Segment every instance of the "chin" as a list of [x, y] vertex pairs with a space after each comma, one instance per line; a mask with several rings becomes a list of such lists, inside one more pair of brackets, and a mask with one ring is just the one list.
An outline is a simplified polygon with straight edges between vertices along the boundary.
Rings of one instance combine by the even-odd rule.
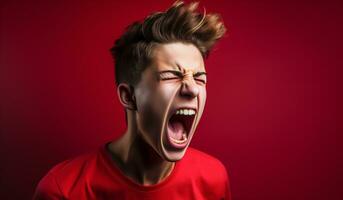
[[[187, 150], [190, 143], [190, 140], [188, 141], [186, 145], [181, 148], [180, 147], [176, 147], [170, 144], [170, 141], [165, 137], [164, 136], [165, 141], [163, 142], [162, 140], [159, 153], [162, 158], [167, 161], [171, 162], [175, 162], [181, 160], [184, 156]], [[189, 140], [191, 138], [190, 136]]]
[[187, 149], [187, 148], [183, 149], [182, 151], [176, 152], [162, 152], [163, 156], [163, 159], [170, 162], [175, 162], [181, 160], [184, 156]]

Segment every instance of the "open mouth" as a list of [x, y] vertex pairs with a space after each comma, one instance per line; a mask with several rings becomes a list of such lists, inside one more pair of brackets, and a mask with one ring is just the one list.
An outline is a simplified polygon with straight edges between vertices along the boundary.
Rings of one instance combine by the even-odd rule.
[[168, 133], [167, 135], [169, 142], [173, 147], [178, 148], [183, 148], [187, 145], [190, 132], [195, 118], [196, 111], [195, 109], [187, 108], [181, 108], [176, 110], [174, 114], [169, 118], [168, 125]]

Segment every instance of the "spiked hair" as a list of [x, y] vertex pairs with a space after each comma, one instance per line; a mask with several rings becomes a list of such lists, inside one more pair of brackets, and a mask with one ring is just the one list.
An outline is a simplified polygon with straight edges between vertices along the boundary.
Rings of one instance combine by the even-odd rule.
[[150, 63], [153, 56], [153, 50], [156, 45], [177, 42], [181, 42], [195, 45], [199, 49], [204, 59], [208, 56], [211, 49], [218, 39], [220, 39], [224, 34], [226, 30], [218, 14], [206, 14], [206, 10], [202, 13], [197, 12], [198, 2], [188, 4], [188, 5], [181, 1], [176, 1], [173, 5], [164, 12], [157, 12], [148, 16], [141, 22], [137, 21], [126, 28], [126, 32], [118, 39], [116, 40], [114, 46], [110, 49], [115, 62], [115, 70], [116, 84], [125, 83], [129, 84], [133, 86], [139, 82], [141, 74]]

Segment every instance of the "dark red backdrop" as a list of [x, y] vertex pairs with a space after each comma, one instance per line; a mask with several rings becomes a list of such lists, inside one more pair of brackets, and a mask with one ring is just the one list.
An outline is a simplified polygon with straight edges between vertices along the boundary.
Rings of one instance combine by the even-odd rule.
[[[234, 200], [248, 200], [252, 199], [275, 200], [285, 199], [300, 200], [339, 199], [339, 179], [343, 177], [339, 168], [342, 148], [338, 144], [337, 99], [338, 68], [341, 64], [340, 50], [342, 43], [342, 8], [339, 1], [239, 1], [210, 0], [201, 2], [208, 12], [215, 11], [221, 13], [229, 30], [228, 34], [215, 49], [207, 62], [208, 78], [208, 99], [205, 112], [192, 145], [220, 158], [229, 170]], [[172, 1], [150, 1], [124, 1], [120, 3], [113, 1], [9, 1], [1, 3], [0, 43], [1, 47], [1, 162], [0, 166], [1, 180], [1, 199], [30, 199], [37, 182], [53, 165], [63, 160], [97, 148], [106, 141], [119, 135], [124, 129], [124, 113], [118, 102], [115, 92], [112, 59], [108, 51], [114, 41], [129, 23], [157, 10], [164, 10]]]

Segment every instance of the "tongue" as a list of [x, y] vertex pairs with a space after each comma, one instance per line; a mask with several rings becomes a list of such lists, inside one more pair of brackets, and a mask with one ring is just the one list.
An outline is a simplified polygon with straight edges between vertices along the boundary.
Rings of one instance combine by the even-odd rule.
[[180, 140], [182, 140], [182, 136], [185, 131], [185, 127], [184, 126], [181, 122], [175, 121], [171, 123], [172, 130], [172, 134], [170, 136], [175, 139]]

